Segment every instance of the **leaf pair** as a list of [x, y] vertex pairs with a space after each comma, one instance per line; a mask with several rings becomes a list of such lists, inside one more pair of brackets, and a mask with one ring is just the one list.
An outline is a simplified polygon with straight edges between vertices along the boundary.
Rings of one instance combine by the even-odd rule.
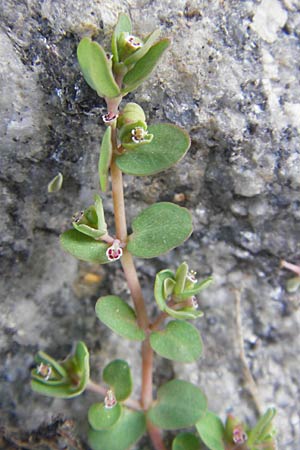
[[[78, 46], [77, 55], [80, 67], [84, 77], [89, 86], [97, 92], [100, 97], [112, 98], [124, 95], [135, 89], [148, 77], [155, 67], [158, 61], [171, 42], [167, 39], [163, 39], [155, 43], [158, 36], [158, 32], [153, 32], [144, 42], [131, 35], [131, 23], [129, 18], [125, 15], [121, 14], [114, 32], [112, 40], [112, 62], [109, 55], [107, 55], [101, 45], [96, 42], [92, 42], [90, 38], [86, 37], [81, 40]], [[115, 76], [123, 77], [123, 88], [121, 89], [116, 81]]]
[[66, 398], [70, 398], [78, 396], [84, 391], [89, 380], [89, 353], [84, 343], [79, 341], [76, 346], [74, 353], [72, 355], [62, 362], [58, 362], [42, 351], [38, 352], [36, 357], [37, 367], [31, 371], [31, 375], [32, 377], [31, 386], [33, 390], [41, 394], [53, 397]]
[[126, 361], [118, 360], [113, 361], [106, 366], [103, 371], [103, 380], [109, 385], [109, 389], [107, 392], [107, 396], [104, 403], [95, 403], [89, 408], [88, 417], [89, 422], [92, 428], [98, 431], [108, 429], [115, 425], [122, 415], [122, 406], [119, 402], [126, 400], [130, 395], [132, 391], [132, 381], [130, 369]]
[[[197, 329], [190, 324], [185, 322], [176, 320], [169, 323], [164, 330], [150, 333], [150, 343], [153, 349], [161, 356], [172, 360], [189, 363], [199, 358], [202, 352], [202, 341]], [[146, 336], [144, 331], [138, 325], [134, 310], [124, 301], [116, 296], [110, 295], [101, 298], [97, 301], [96, 308], [96, 314], [99, 320], [119, 335], [128, 339], [140, 341], [144, 340]]]
[[[128, 237], [127, 249], [132, 255], [143, 258], [152, 258], [161, 255], [178, 246], [188, 238], [192, 231], [192, 223], [191, 216], [187, 209], [178, 206], [171, 203], [163, 202], [152, 205], [143, 211], [133, 220], [132, 227], [133, 233]], [[65, 250], [77, 258], [81, 260], [104, 264], [109, 262], [108, 258], [106, 254], [109, 244], [104, 242], [98, 241], [75, 230], [69, 230], [62, 234], [60, 238], [62, 246]]]

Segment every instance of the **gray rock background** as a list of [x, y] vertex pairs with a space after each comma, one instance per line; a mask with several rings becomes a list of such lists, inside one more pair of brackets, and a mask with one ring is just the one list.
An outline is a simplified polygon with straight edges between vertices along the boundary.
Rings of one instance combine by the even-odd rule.
[[[107, 47], [120, 10], [130, 14], [137, 34], [145, 34], [157, 27], [174, 42], [152, 77], [126, 99], [138, 101], [144, 108], [151, 122], [163, 120], [183, 126], [190, 132], [193, 144], [185, 160], [172, 169], [157, 176], [135, 179], [125, 176], [128, 222], [140, 210], [156, 201], [177, 201], [179, 194], [185, 194], [181, 203], [192, 211], [195, 231], [187, 243], [170, 254], [154, 260], [137, 261], [150, 313], [155, 312], [151, 291], [155, 272], [169, 266], [174, 269], [184, 259], [201, 277], [214, 274], [214, 284], [201, 296], [200, 304], [206, 315], [198, 323], [205, 345], [205, 356], [195, 365], [174, 364], [157, 357], [155, 380], [157, 385], [175, 376], [198, 383], [208, 395], [210, 408], [224, 417], [229, 410], [252, 423], [255, 419], [253, 403], [244, 385], [236, 337], [234, 287], [242, 289], [243, 322], [246, 354], [263, 403], [277, 407], [278, 444], [280, 449], [295, 450], [300, 447], [299, 412], [299, 294], [288, 295], [284, 286], [291, 274], [278, 268], [281, 257], [300, 264], [300, 138], [299, 62], [300, 58], [300, 5], [298, 0], [228, 1], [224, 0], [182, 1], [132, 0], [126, 1], [68, 0], [2, 0], [0, 13], [1, 197], [1, 315], [0, 354], [1, 362], [0, 421], [7, 434], [36, 429], [42, 424], [51, 424], [58, 414], [77, 421], [77, 433], [84, 443], [86, 410], [95, 398], [90, 393], [71, 401], [43, 398], [30, 391], [29, 374], [35, 352], [40, 348], [58, 358], [66, 357], [74, 341], [84, 339], [90, 349], [93, 378], [99, 379], [102, 366], [115, 357], [124, 357], [129, 361], [136, 376], [136, 396], [139, 388], [139, 347], [114, 336], [96, 320], [93, 311], [97, 296], [109, 293], [128, 295], [119, 264], [101, 268], [78, 262], [60, 249], [58, 235], [69, 226], [72, 213], [90, 204], [98, 186], [96, 167], [103, 128], [100, 116], [105, 111], [104, 104], [85, 84], [76, 61], [76, 45], [87, 31]], [[60, 171], [64, 176], [63, 189], [57, 194], [47, 194], [47, 183]], [[109, 193], [104, 197], [109, 225], [113, 226], [111, 197]], [[88, 272], [97, 273], [100, 283], [89, 283], [85, 277]], [[151, 448], [145, 439], [137, 448]]]

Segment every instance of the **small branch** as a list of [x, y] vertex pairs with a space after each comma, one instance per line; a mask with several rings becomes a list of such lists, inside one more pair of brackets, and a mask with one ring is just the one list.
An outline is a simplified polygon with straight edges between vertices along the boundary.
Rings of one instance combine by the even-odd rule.
[[300, 276], [300, 266], [298, 266], [294, 264], [288, 262], [284, 260], [281, 260], [280, 265], [281, 268], [285, 268], [293, 272], [299, 276]]
[[242, 364], [243, 372], [247, 387], [251, 395], [257, 411], [260, 416], [263, 412], [263, 407], [261, 402], [256, 384], [248, 365], [244, 349], [244, 342], [242, 325], [241, 314], [241, 293], [238, 289], [234, 289], [236, 304], [236, 324], [238, 344], [239, 345], [240, 359]]
[[[107, 393], [107, 389], [104, 387], [96, 383], [91, 380], [89, 380], [86, 389], [91, 391], [95, 393], [97, 393], [103, 397], [105, 397]], [[127, 400], [123, 402], [125, 406], [135, 410], [141, 411], [142, 409], [140, 402], [137, 401], [133, 399], [127, 399]]]
[[149, 434], [151, 438], [151, 440], [156, 450], [166, 450], [166, 448], [162, 440], [161, 434], [160, 430], [156, 427], [149, 421], [147, 421], [147, 429]]
[[161, 312], [154, 321], [154, 322], [151, 323], [150, 327], [151, 331], [155, 331], [155, 330], [159, 329], [160, 326], [163, 322], [168, 316], [168, 314], [164, 312]]

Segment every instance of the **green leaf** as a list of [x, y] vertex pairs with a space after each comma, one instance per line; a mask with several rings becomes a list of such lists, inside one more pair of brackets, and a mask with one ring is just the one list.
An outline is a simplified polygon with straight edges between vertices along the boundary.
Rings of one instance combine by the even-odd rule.
[[98, 431], [90, 430], [88, 436], [89, 445], [91, 446], [92, 450], [126, 450], [132, 447], [142, 436], [146, 430], [145, 413], [124, 409], [121, 417], [112, 428], [102, 431]]
[[251, 450], [259, 449], [259, 444], [268, 443], [270, 447], [265, 446], [266, 450], [273, 449], [272, 444], [276, 445], [272, 442], [277, 430], [274, 427], [272, 422], [276, 414], [276, 408], [269, 408], [263, 416], [261, 416], [254, 428], [250, 431], [248, 439], [247, 444]]
[[80, 41], [77, 50], [77, 55], [81, 70], [86, 81], [92, 89], [96, 90], [99, 96], [113, 98], [120, 95], [120, 90], [113, 76], [110, 65], [105, 52], [101, 46], [101, 45], [96, 42], [92, 42], [90, 38], [86, 37]]
[[155, 67], [165, 50], [169, 47], [170, 43], [170, 39], [162, 39], [152, 46], [148, 52], [143, 56], [125, 76], [123, 80], [125, 87], [122, 91], [124, 94], [134, 90], [149, 76]]
[[175, 275], [175, 279], [176, 283], [174, 291], [175, 295], [181, 294], [183, 292], [186, 280], [186, 278], [188, 274], [188, 270], [189, 270], [188, 266], [184, 261], [178, 268]]
[[154, 289], [154, 294], [157, 304], [159, 307], [161, 311], [165, 311], [166, 306], [166, 302], [165, 283], [169, 280], [173, 280], [174, 276], [174, 273], [168, 269], [165, 269], [156, 274]]
[[132, 225], [133, 234], [129, 236], [127, 248], [134, 256], [145, 258], [152, 258], [163, 254], [180, 245], [189, 237], [192, 232], [192, 222], [191, 215], [188, 210], [179, 206], [166, 202], [162, 202], [152, 205], [144, 210], [133, 220]]
[[147, 53], [150, 48], [158, 38], [160, 34], [160, 30], [154, 30], [148, 37], [145, 41], [142, 47], [129, 56], [124, 60], [124, 63], [128, 66], [129, 66], [135, 63], [140, 59]]
[[225, 448], [223, 440], [225, 432], [224, 426], [221, 420], [213, 412], [207, 411], [205, 415], [195, 424], [196, 428], [202, 440], [207, 447], [211, 450], [225, 450]]
[[57, 192], [61, 189], [63, 182], [63, 176], [60, 172], [49, 182], [48, 187], [48, 193], [53, 193]]
[[103, 208], [102, 201], [99, 195], [95, 195], [95, 204], [90, 206], [83, 212], [78, 213], [74, 216], [72, 224], [75, 229], [80, 232], [94, 239], [98, 239], [107, 233], [107, 225], [105, 221]]
[[126, 400], [130, 395], [132, 391], [132, 380], [130, 368], [126, 361], [119, 359], [113, 361], [106, 366], [103, 371], [103, 379], [112, 389], [117, 400], [122, 401]]
[[134, 310], [120, 298], [112, 295], [110, 295], [99, 298], [96, 304], [96, 314], [99, 320], [115, 332], [120, 335], [128, 339], [133, 340], [141, 341], [145, 339], [145, 334], [143, 330], [139, 328]]
[[120, 404], [116, 404], [113, 408], [108, 408], [102, 403], [95, 403], [89, 408], [88, 415], [88, 420], [91, 427], [95, 430], [104, 430], [110, 428], [118, 421], [120, 417], [122, 412], [122, 408]]
[[76, 230], [69, 230], [60, 235], [60, 241], [62, 246], [64, 250], [68, 252], [78, 259], [81, 260], [103, 264], [110, 263], [106, 255], [106, 251], [109, 246], [109, 244], [99, 241], [97, 241], [90, 237], [85, 235], [80, 232]]
[[32, 379], [31, 386], [34, 391], [47, 396], [62, 398], [72, 398], [78, 396], [84, 391], [89, 380], [89, 353], [84, 343], [79, 341], [76, 346], [75, 352], [70, 355], [67, 359], [60, 363], [59, 363], [44, 352], [39, 352], [36, 357], [36, 361], [38, 365], [31, 373]]
[[170, 430], [192, 426], [199, 420], [206, 410], [206, 398], [199, 388], [192, 384], [181, 380], [172, 380], [158, 389], [158, 399], [150, 409], [147, 415], [151, 422], [162, 429]]
[[111, 130], [110, 125], [106, 130], [101, 143], [100, 154], [98, 168], [100, 183], [101, 188], [103, 192], [106, 192], [108, 183], [108, 173], [111, 161], [112, 153]]
[[119, 15], [117, 24], [113, 33], [112, 40], [112, 48], [113, 60], [115, 63], [119, 62], [119, 57], [118, 53], [117, 42], [122, 32], [128, 32], [130, 35], [132, 31], [132, 26], [130, 18], [125, 14], [124, 13], [120, 13]]
[[199, 441], [197, 437], [191, 433], [185, 432], [181, 432], [183, 433], [178, 434], [173, 441], [172, 446], [172, 450], [198, 450], [200, 449], [200, 445]]
[[178, 295], [178, 299], [179, 298], [183, 300], [195, 295], [196, 295], [201, 291], [207, 287], [209, 285], [210, 285], [213, 280], [213, 278], [211, 277], [209, 277], [204, 280], [200, 282], [194, 284], [194, 287], [188, 290], [183, 290], [185, 291]]
[[137, 176], [147, 176], [155, 174], [165, 170], [169, 168], [181, 160], [188, 150], [190, 146], [190, 138], [186, 131], [172, 124], [156, 124], [148, 127], [148, 133], [153, 135], [152, 141], [146, 145], [127, 151], [116, 158], [116, 164], [124, 173]]
[[176, 320], [168, 323], [164, 331], [153, 332], [150, 336], [150, 342], [151, 346], [159, 355], [168, 359], [185, 363], [189, 363], [198, 359], [202, 353], [202, 341], [198, 331], [194, 326], [189, 323], [182, 321]]
[[296, 276], [288, 280], [286, 284], [286, 290], [290, 293], [294, 293], [299, 289], [300, 285], [300, 276]]

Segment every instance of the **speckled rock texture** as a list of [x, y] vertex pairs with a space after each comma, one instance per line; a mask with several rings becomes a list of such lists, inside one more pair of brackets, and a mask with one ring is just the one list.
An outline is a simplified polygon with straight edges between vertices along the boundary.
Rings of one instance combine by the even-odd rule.
[[[4, 449], [8, 438], [55, 422], [58, 415], [77, 422], [74, 433], [86, 449], [86, 410], [95, 398], [89, 392], [74, 400], [55, 400], [32, 393], [28, 382], [34, 355], [39, 348], [58, 358], [65, 358], [75, 340], [84, 339], [90, 349], [93, 378], [97, 380], [104, 364], [116, 357], [127, 358], [136, 377], [135, 392], [138, 396], [140, 363], [139, 346], [120, 339], [98, 322], [94, 314], [94, 303], [100, 295], [114, 293], [129, 297], [119, 263], [99, 268], [76, 260], [61, 250], [58, 235], [68, 227], [73, 213], [89, 205], [98, 189], [97, 164], [100, 142], [104, 129], [101, 118], [106, 106], [83, 81], [76, 58], [76, 46], [83, 35], [89, 34], [108, 47], [112, 30], [120, 10], [130, 15], [137, 34], [143, 35], [156, 28], [172, 38], [172, 46], [150, 79], [125, 100], [138, 101], [145, 110], [150, 122], [165, 121], [185, 127], [191, 135], [192, 145], [187, 157], [177, 166], [157, 176], [141, 178], [125, 177], [128, 222], [143, 208], [157, 201], [178, 201], [193, 212], [194, 233], [185, 245], [158, 259], [137, 261], [149, 313], [156, 313], [151, 294], [155, 272], [170, 266], [173, 270], [184, 259], [202, 277], [213, 274], [215, 283], [201, 295], [200, 304], [206, 316], [197, 322], [205, 344], [205, 355], [194, 365], [173, 364], [157, 356], [155, 379], [157, 385], [175, 376], [198, 383], [208, 396], [210, 408], [224, 417], [230, 411], [251, 423], [255, 420], [255, 408], [244, 383], [237, 339], [234, 288], [241, 289], [245, 352], [263, 404], [277, 407], [278, 449], [293, 450], [300, 449], [299, 380], [299, 294], [287, 294], [285, 284], [292, 274], [279, 268], [281, 258], [300, 264], [300, 96], [299, 73], [300, 49], [300, 6], [298, 0], [269, 0], [255, 1], [221, 0], [184, 1], [132, 0], [118, 2], [95, 0], [2, 0], [0, 9], [1, 199], [1, 251], [0, 418]], [[59, 171], [64, 175], [63, 189], [55, 194], [47, 194], [47, 184]], [[104, 198], [108, 223], [113, 226], [111, 197], [109, 193]], [[80, 448], [73, 439], [65, 446], [58, 440], [55, 448]], [[23, 446], [10, 448], [47, 448], [43, 444]], [[97, 274], [98, 283], [90, 283], [89, 272]], [[150, 449], [150, 444], [144, 439], [137, 448]]]

